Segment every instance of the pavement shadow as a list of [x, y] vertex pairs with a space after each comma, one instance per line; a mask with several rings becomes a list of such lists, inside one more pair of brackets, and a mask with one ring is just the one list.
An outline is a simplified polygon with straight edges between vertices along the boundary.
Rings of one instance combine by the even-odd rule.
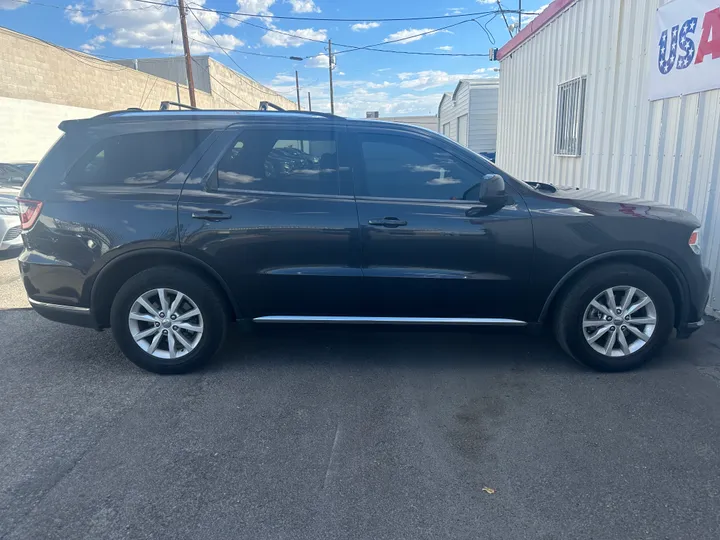
[[541, 369], [575, 372], [585, 370], [562, 352], [553, 339], [543, 335], [535, 336], [524, 330], [512, 329], [360, 326], [354, 327], [320, 327], [311, 325], [275, 326], [255, 326], [250, 332], [237, 325], [232, 328], [225, 345], [208, 370], [234, 369], [239, 367], [302, 364], [357, 369], [379, 367], [396, 368], [472, 367], [480, 369], [534, 370]]

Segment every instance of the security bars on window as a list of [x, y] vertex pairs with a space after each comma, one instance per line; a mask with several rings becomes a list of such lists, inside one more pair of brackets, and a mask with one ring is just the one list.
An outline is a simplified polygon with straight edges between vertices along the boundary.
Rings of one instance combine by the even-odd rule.
[[586, 77], [581, 77], [559, 85], [558, 90], [555, 148], [555, 154], [561, 156], [580, 156], [582, 151], [582, 143], [586, 86]]

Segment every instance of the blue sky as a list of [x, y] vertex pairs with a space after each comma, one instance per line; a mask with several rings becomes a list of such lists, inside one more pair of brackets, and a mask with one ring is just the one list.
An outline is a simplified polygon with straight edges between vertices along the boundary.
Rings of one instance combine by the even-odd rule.
[[[377, 52], [365, 50], [341, 52], [351, 46], [363, 46], [393, 40], [401, 40], [381, 47], [388, 50], [440, 53], [486, 53], [493, 44], [479, 24], [469, 21], [440, 32], [414, 37], [418, 34], [471, 19], [467, 16], [446, 19], [371, 23], [367, 19], [442, 16], [450, 14], [460, 15], [496, 10], [494, 0], [222, 0], [186, 0], [190, 8], [202, 8], [236, 13], [317, 18], [350, 18], [359, 22], [274, 19], [236, 15], [231, 17], [213, 12], [195, 10], [187, 16], [193, 54], [208, 54], [232, 68], [238, 69], [208, 35], [206, 29], [241, 67], [255, 79], [294, 100], [294, 70], [299, 72], [303, 100], [311, 91], [315, 110], [329, 110], [327, 57], [324, 44], [304, 39], [324, 41], [330, 38], [336, 43], [335, 98], [337, 114], [363, 117], [366, 110], [379, 110], [381, 116], [435, 113], [443, 92], [452, 91], [460, 78], [498, 76], [492, 69], [496, 65], [481, 57], [421, 56]], [[127, 0], [75, 0], [71, 3], [62, 3], [58, 0], [0, 0], [0, 25], [68, 47], [111, 58], [145, 58], [180, 54], [182, 50], [177, 9]], [[476, 19], [485, 23], [498, 48], [510, 38], [501, 16], [490, 15]], [[537, 12], [546, 6], [549, 0], [523, 0], [523, 10]], [[504, 9], [517, 9], [517, 0], [502, 0]], [[280, 56], [273, 58], [248, 54], [244, 52]], [[290, 56], [303, 57], [302, 61], [289, 60]], [[167, 4], [174, 0], [156, 0]]]

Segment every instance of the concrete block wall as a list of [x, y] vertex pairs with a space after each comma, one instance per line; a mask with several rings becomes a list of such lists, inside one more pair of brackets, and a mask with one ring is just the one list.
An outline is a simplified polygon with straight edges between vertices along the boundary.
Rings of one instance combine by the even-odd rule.
[[[150, 74], [74, 51], [70, 51], [19, 33], [0, 28], [0, 147], [0, 162], [38, 161], [60, 134], [56, 125], [64, 119], [89, 117], [102, 112], [137, 107], [156, 110], [162, 101], [178, 101], [178, 89], [181, 103], [190, 103], [187, 87]], [[232, 108], [257, 109], [260, 101], [270, 101], [285, 108], [296, 109], [295, 103], [205, 56], [194, 67], [199, 76], [203, 69], [210, 78], [211, 92], [196, 91], [197, 106], [206, 109], [223, 109]]]
[[[162, 100], [177, 101], [176, 83], [111, 62], [107, 62], [91, 56], [61, 48], [9, 30], [0, 28], [0, 96], [104, 111], [138, 107], [157, 109]], [[268, 100], [284, 107], [295, 108], [293, 102], [209, 58], [209, 71], [224, 87], [211, 78], [212, 93], [196, 91], [197, 105], [202, 108], [231, 108], [231, 102], [242, 108], [256, 109], [262, 100]], [[180, 96], [183, 103], [190, 102], [186, 85], [180, 85]], [[203, 70], [202, 64], [195, 64], [196, 69]]]

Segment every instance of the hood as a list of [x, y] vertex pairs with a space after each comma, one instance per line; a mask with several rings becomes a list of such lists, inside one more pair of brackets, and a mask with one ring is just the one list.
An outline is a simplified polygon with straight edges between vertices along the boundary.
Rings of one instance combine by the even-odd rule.
[[700, 221], [690, 212], [657, 202], [611, 192], [567, 186], [552, 186], [548, 184], [530, 183], [536, 190], [546, 196], [573, 202], [577, 207], [590, 213], [610, 216], [614, 215], [650, 219], [656, 219], [675, 222], [695, 228], [700, 227]]

